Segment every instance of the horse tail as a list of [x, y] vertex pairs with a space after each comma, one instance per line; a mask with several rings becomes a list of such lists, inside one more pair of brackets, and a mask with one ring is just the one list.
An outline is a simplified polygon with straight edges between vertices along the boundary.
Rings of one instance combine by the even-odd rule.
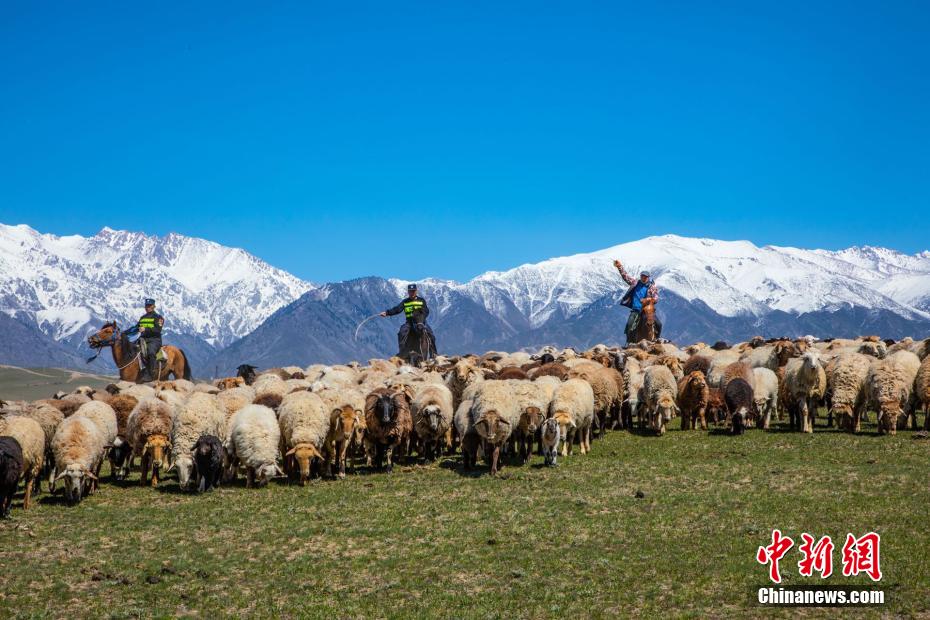
[[183, 379], [190, 381], [192, 377], [192, 373], [190, 364], [183, 350], [179, 349], [178, 350], [184, 362]]

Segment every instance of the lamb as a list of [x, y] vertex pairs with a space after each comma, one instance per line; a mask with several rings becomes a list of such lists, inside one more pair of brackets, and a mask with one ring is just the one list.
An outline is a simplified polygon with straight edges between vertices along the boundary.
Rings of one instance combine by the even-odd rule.
[[338, 477], [344, 479], [348, 448], [350, 444], [356, 439], [360, 444], [363, 440], [360, 434], [365, 404], [365, 396], [356, 389], [346, 389], [336, 390], [326, 389], [316, 393], [323, 401], [325, 410], [329, 412], [329, 429], [325, 444], [325, 452], [328, 474], [332, 475], [333, 465], [338, 464]]
[[785, 368], [785, 374], [783, 395], [786, 400], [785, 405], [790, 417], [790, 425], [792, 429], [812, 433], [816, 416], [817, 405], [826, 392], [826, 377], [819, 354], [815, 348], [809, 348], [801, 357], [790, 359]]
[[561, 435], [561, 431], [559, 423], [555, 418], [550, 418], [543, 421], [540, 431], [542, 449], [545, 465], [552, 467], [557, 466], [557, 459]]
[[453, 396], [451, 390], [444, 385], [430, 384], [425, 384], [418, 389], [411, 404], [413, 424], [416, 435], [421, 443], [421, 450], [427, 460], [431, 460], [439, 456], [443, 447], [451, 447], [451, 437], [452, 421], [454, 413], [453, 406]]
[[846, 353], [839, 356], [834, 362], [832, 371], [828, 377], [828, 391], [831, 395], [830, 413], [836, 417], [839, 428], [859, 433], [861, 418], [867, 404], [867, 379], [872, 360], [869, 356], [859, 353]]
[[665, 365], [656, 365], [645, 369], [643, 390], [644, 402], [646, 413], [649, 417], [650, 427], [660, 435], [665, 433], [666, 425], [680, 410], [676, 403], [677, 395], [677, 384], [671, 371]]
[[366, 397], [365, 412], [366, 435], [365, 442], [367, 453], [375, 455], [374, 462], [379, 469], [383, 466], [389, 474], [393, 469], [393, 453], [398, 447], [402, 449], [408, 445], [413, 428], [413, 424], [410, 409], [411, 389], [408, 387], [399, 389], [379, 388], [373, 391]]
[[222, 443], [218, 437], [210, 435], [202, 435], [196, 442], [191, 451], [198, 483], [197, 488], [198, 493], [211, 490], [219, 485], [222, 477], [225, 453]]
[[453, 418], [453, 426], [460, 443], [463, 460], [463, 468], [467, 470], [476, 465], [476, 455], [480, 439], [472, 426], [471, 421], [470, 413], [474, 400], [471, 398], [465, 398], [456, 409]]
[[755, 376], [754, 389], [754, 400], [759, 421], [760, 428], [764, 429], [768, 429], [770, 425], [772, 414], [777, 412], [777, 406], [779, 386], [778, 378], [775, 372], [766, 367], [757, 367], [752, 370]]
[[517, 426], [512, 432], [512, 437], [515, 444], [519, 446], [520, 455], [523, 465], [527, 463], [532, 452], [532, 447], [539, 428], [548, 409], [551, 398], [546, 388], [537, 382], [521, 381], [509, 381], [520, 415]]
[[108, 454], [111, 466], [111, 476], [115, 479], [124, 479], [128, 477], [130, 465], [132, 448], [128, 441], [128, 419], [131, 412], [139, 402], [134, 396], [126, 394], [117, 394], [111, 398], [110, 405], [113, 409], [116, 417], [117, 427], [117, 435]]
[[755, 408], [753, 387], [743, 378], [737, 377], [727, 383], [724, 394], [728, 415], [731, 422], [731, 433], [735, 435], [743, 434], [747, 425], [747, 419], [754, 416]]
[[705, 417], [716, 425], [725, 420], [726, 416], [726, 405], [723, 392], [720, 388], [709, 388], [707, 405], [705, 413]]
[[167, 403], [155, 398], [142, 398], [131, 412], [127, 422], [127, 431], [129, 442], [133, 449], [133, 457], [141, 456], [141, 471], [140, 484], [145, 485], [151, 467], [151, 487], [157, 487], [159, 479], [159, 474], [163, 467], [167, 469], [167, 456], [171, 448], [170, 440], [173, 424], [173, 411]]
[[681, 430], [694, 430], [699, 422], [701, 430], [707, 430], [707, 424], [705, 416], [708, 399], [708, 387], [704, 374], [699, 371], [692, 371], [690, 374], [678, 381], [678, 404], [682, 417]]
[[[68, 502], [73, 504], [80, 502], [85, 495], [91, 493], [96, 489], [97, 475], [105, 453], [105, 438], [95, 423], [85, 416], [72, 416], [64, 420], [58, 427], [52, 442], [55, 468], [51, 479], [52, 483], [64, 478], [65, 495]], [[54, 492], [53, 483], [49, 491]]]
[[200, 477], [196, 474], [193, 450], [195, 445], [202, 435], [225, 437], [227, 432], [226, 412], [215, 395], [197, 392], [190, 396], [174, 418], [171, 430], [171, 464], [169, 468], [177, 471], [179, 485], [183, 490], [188, 488]]
[[301, 485], [306, 485], [310, 478], [312, 462], [324, 462], [323, 452], [330, 426], [330, 412], [317, 394], [309, 392], [295, 392], [286, 396], [280, 405], [279, 422], [281, 433], [281, 450], [284, 455], [284, 472], [292, 479], [297, 478]]
[[0, 436], [0, 519], [9, 517], [14, 496], [18, 488], [18, 484], [24, 470], [24, 456], [20, 445], [15, 438], [7, 436]]
[[594, 392], [589, 383], [581, 379], [568, 379], [559, 386], [549, 406], [548, 417], [556, 420], [559, 424], [561, 437], [564, 442], [562, 446], [562, 456], [571, 455], [573, 438], [578, 435], [582, 454], [586, 454], [590, 449], [590, 441], [591, 427], [594, 421]]
[[21, 416], [10, 416], [0, 419], [0, 436], [13, 438], [19, 445], [21, 452], [21, 473], [25, 486], [25, 493], [23, 506], [24, 510], [29, 509], [33, 490], [33, 484], [37, 484], [44, 464], [45, 452], [45, 437], [43, 429], [35, 420]]
[[879, 433], [889, 432], [892, 436], [896, 434], [898, 416], [902, 414], [909, 415], [915, 380], [921, 364], [919, 358], [909, 351], [899, 350], [880, 360], [876, 360], [871, 364], [867, 380], [870, 391], [870, 401], [873, 408], [878, 411]]
[[246, 468], [246, 487], [264, 486], [278, 473], [285, 475], [277, 464], [281, 435], [279, 425], [273, 410], [266, 406], [253, 404], [240, 409], [231, 419], [229, 435], [226, 445], [230, 460], [230, 468], [234, 471], [239, 464]]
[[608, 419], [612, 420], [615, 426], [618, 422], [622, 425], [620, 410], [623, 402], [624, 386], [622, 374], [612, 368], [608, 368], [595, 363], [574, 367], [569, 373], [569, 377], [582, 379], [588, 382], [594, 391], [596, 423], [600, 435], [603, 434]]
[[926, 356], [922, 362], [915, 380], [915, 387], [916, 401], [921, 405], [925, 415], [924, 424], [924, 430], [930, 430], [930, 356]]
[[483, 382], [478, 386], [470, 413], [472, 427], [481, 439], [485, 455], [490, 458], [490, 474], [497, 475], [501, 448], [508, 442], [511, 434], [519, 423], [520, 413], [511, 384], [507, 381], [489, 380]]

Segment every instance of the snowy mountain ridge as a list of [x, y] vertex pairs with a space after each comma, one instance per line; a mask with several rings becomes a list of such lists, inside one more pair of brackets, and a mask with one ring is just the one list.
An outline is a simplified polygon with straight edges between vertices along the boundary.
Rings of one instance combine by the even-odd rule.
[[115, 319], [126, 325], [134, 323], [142, 313], [142, 298], [151, 296], [157, 299], [160, 311], [170, 316], [169, 327], [177, 332], [198, 337], [219, 348], [255, 330], [271, 313], [311, 290], [314, 286], [270, 265], [240, 249], [226, 247], [207, 240], [170, 233], [163, 237], [104, 228], [93, 237], [44, 235], [25, 225], [10, 226], [0, 224], [0, 312], [35, 322], [42, 331], [56, 340], [79, 337], [102, 320]]

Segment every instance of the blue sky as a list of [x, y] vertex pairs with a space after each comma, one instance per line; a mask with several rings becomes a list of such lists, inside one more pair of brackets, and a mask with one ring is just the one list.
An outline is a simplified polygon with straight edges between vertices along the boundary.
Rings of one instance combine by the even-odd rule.
[[832, 249], [855, 244], [885, 245], [909, 252], [930, 248], [930, 3], [573, 2], [440, 2], [265, 3], [99, 4], [2, 3], [0, 14], [0, 222], [29, 224], [43, 232], [92, 234], [105, 225], [161, 234], [174, 231], [242, 247], [304, 278], [325, 281], [374, 274], [413, 278], [428, 275], [460, 279], [554, 256], [596, 249], [653, 234], [673, 233]]

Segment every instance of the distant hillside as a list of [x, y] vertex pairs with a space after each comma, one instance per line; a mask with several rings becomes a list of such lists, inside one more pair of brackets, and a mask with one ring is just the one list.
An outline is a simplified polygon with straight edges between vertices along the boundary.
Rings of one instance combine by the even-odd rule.
[[99, 389], [116, 380], [116, 377], [86, 373], [56, 368], [20, 368], [9, 366], [0, 366], [0, 400], [31, 400], [50, 397], [57, 391], [69, 391], [79, 386], [86, 385]]

